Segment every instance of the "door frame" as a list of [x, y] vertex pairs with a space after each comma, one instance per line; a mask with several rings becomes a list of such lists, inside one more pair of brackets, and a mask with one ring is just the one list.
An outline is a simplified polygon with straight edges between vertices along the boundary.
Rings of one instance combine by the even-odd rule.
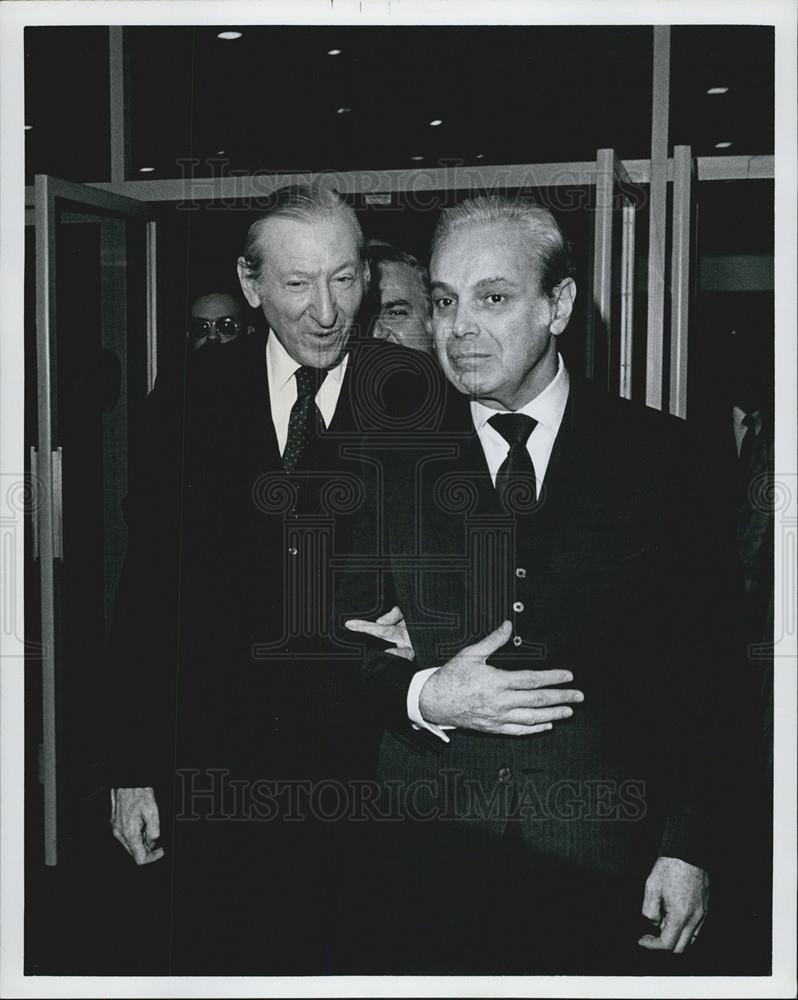
[[40, 577], [42, 664], [42, 734], [41, 779], [43, 785], [44, 865], [54, 866], [58, 859], [58, 815], [56, 681], [58, 670], [56, 560], [63, 560], [61, 449], [57, 422], [58, 388], [55, 382], [57, 341], [56, 320], [56, 248], [57, 204], [59, 200], [82, 210], [90, 209], [112, 217], [143, 220], [146, 226], [146, 284], [147, 390], [152, 390], [156, 371], [156, 228], [155, 209], [150, 204], [47, 175], [36, 175], [35, 181], [36, 328], [38, 426], [36, 452], [36, 469], [43, 500], [35, 513]]

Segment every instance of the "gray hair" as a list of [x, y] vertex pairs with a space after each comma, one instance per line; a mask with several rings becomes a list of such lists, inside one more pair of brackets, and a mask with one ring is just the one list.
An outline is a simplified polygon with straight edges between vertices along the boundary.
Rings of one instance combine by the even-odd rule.
[[549, 296], [564, 279], [573, 277], [575, 272], [571, 257], [571, 248], [554, 216], [548, 209], [526, 197], [513, 198], [491, 195], [466, 200], [455, 206], [442, 210], [433, 235], [431, 253], [435, 254], [444, 240], [454, 231], [468, 225], [490, 223], [515, 222], [527, 228], [530, 239], [530, 247], [539, 262], [541, 291]]
[[242, 258], [249, 277], [257, 277], [263, 266], [263, 255], [260, 239], [264, 225], [270, 218], [285, 218], [307, 223], [319, 219], [339, 215], [349, 223], [355, 236], [359, 258], [364, 259], [365, 247], [363, 233], [355, 211], [336, 190], [316, 184], [299, 184], [281, 187], [271, 195], [269, 207], [250, 226], [246, 237]]

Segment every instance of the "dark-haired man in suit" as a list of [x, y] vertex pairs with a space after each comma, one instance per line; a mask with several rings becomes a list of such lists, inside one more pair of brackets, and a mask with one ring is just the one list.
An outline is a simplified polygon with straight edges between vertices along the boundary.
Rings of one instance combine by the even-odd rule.
[[484, 197], [444, 211], [433, 239], [431, 267], [434, 345], [450, 387], [440, 431], [416, 437], [389, 465], [385, 494], [407, 500], [386, 505], [385, 543], [392, 563], [386, 600], [398, 607], [375, 625], [355, 621], [354, 627], [398, 642], [399, 648], [370, 659], [365, 679], [382, 707], [386, 727], [379, 764], [389, 803], [399, 820], [388, 856], [397, 859], [394, 888], [396, 951], [385, 960], [403, 972], [630, 972], [647, 949], [683, 953], [697, 939], [707, 915], [719, 762], [727, 748], [715, 731], [731, 674], [717, 622], [722, 590], [709, 548], [696, 481], [689, 476], [683, 428], [661, 415], [606, 396], [568, 375], [556, 346], [571, 317], [575, 290], [566, 241], [551, 212], [525, 202]]
[[366, 245], [371, 275], [371, 287], [363, 308], [372, 315], [366, 317], [371, 336], [425, 352], [432, 352], [431, 321], [431, 305], [428, 271], [413, 255], [399, 248], [381, 241], [372, 240]]

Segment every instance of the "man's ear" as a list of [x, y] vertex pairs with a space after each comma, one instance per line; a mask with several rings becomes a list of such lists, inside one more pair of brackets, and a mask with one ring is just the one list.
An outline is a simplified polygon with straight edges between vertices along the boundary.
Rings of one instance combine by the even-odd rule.
[[370, 267], [368, 261], [364, 259], [362, 263], [362, 273], [364, 285], [364, 290], [368, 290], [370, 285], [371, 279], [371, 274]]
[[251, 275], [244, 257], [240, 256], [237, 260], [237, 271], [239, 280], [245, 299], [251, 307], [256, 308], [261, 305], [261, 297], [257, 290], [257, 282]]
[[573, 278], [566, 278], [554, 289], [551, 296], [552, 308], [552, 317], [549, 328], [552, 335], [558, 336], [565, 330], [571, 317], [576, 295], [576, 286]]

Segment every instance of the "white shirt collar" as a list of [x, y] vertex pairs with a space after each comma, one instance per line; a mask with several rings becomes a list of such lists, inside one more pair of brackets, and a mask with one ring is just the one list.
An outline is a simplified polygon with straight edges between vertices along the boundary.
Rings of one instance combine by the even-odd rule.
[[[286, 350], [270, 327], [266, 343], [266, 364], [270, 390], [278, 392], [285, 388], [296, 372], [301, 366]], [[328, 371], [325, 383], [331, 380], [340, 386], [347, 366], [349, 356], [347, 352], [336, 366]]]
[[[297, 389], [294, 374], [302, 365], [291, 357], [270, 328], [265, 351], [271, 415], [281, 455], [286, 443], [291, 409], [297, 397]], [[338, 364], [327, 373], [315, 398], [319, 410], [323, 419], [325, 427], [329, 427], [333, 419], [349, 359], [347, 352]]]
[[[552, 436], [556, 436], [562, 420], [568, 397], [570, 380], [562, 359], [558, 352], [558, 367], [554, 379], [533, 399], [515, 412], [524, 414], [534, 418], [538, 423], [549, 431]], [[477, 400], [472, 400], [470, 404], [473, 422], [477, 432], [480, 432], [490, 418], [496, 414], [511, 411], [493, 409]]]
[[749, 410], [747, 411], [735, 404], [732, 411], [734, 424], [747, 430], [743, 422], [748, 417], [752, 417], [754, 421], [755, 429], [758, 433], [759, 425], [761, 422], [761, 415], [759, 410]]

